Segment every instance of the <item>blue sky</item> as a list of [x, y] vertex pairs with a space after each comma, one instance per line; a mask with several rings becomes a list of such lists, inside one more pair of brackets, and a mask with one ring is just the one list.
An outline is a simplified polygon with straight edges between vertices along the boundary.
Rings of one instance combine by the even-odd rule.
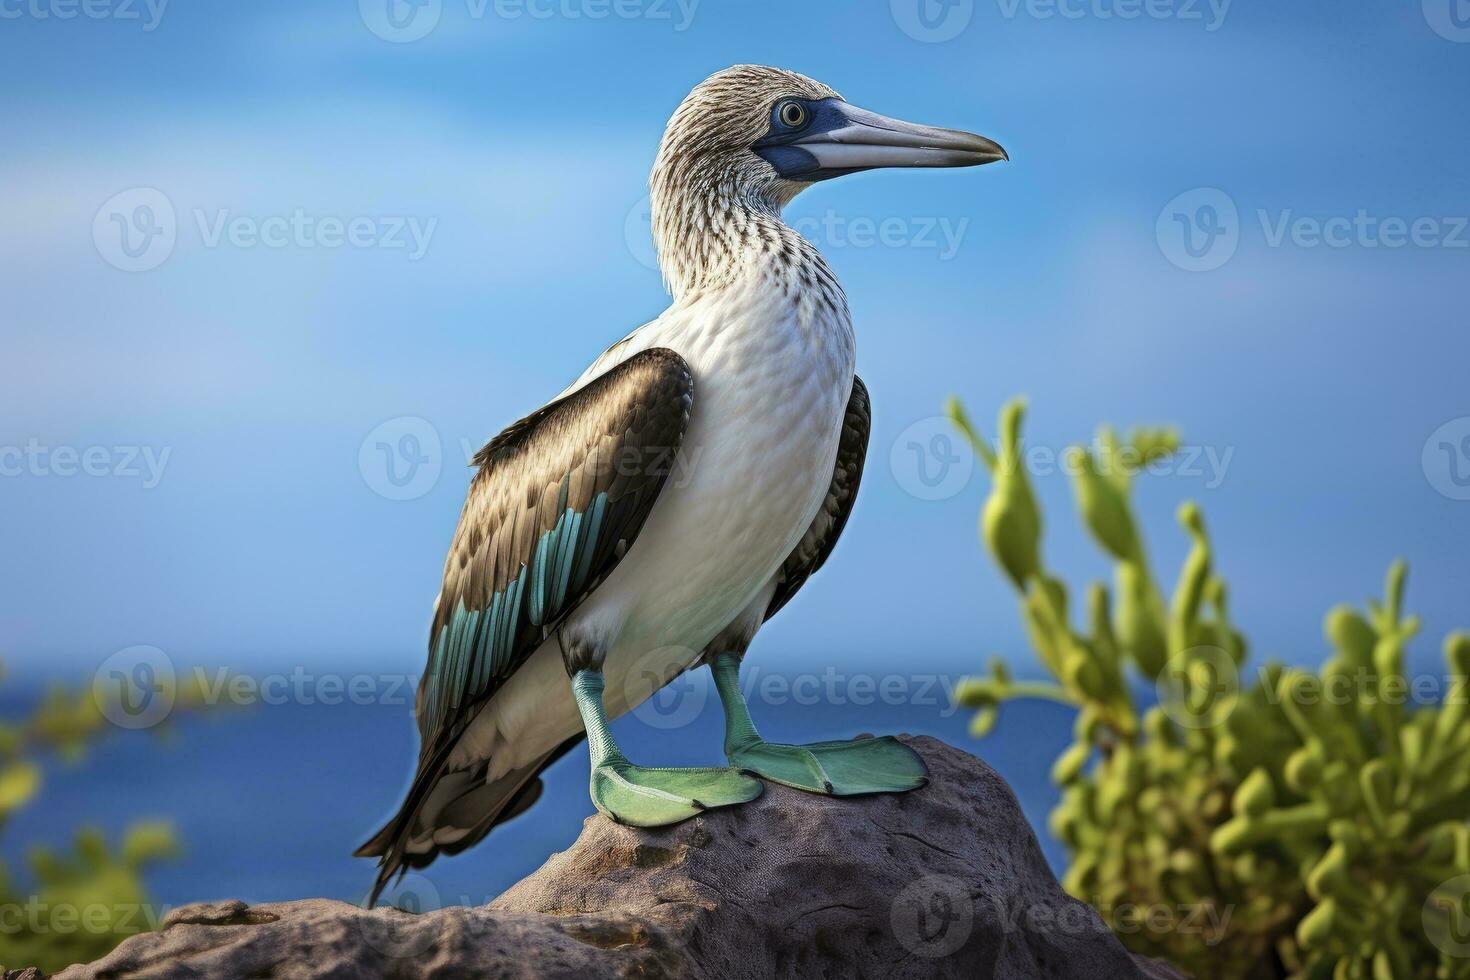
[[[835, 559], [763, 635], [754, 654], [784, 664], [975, 664], [995, 653], [1030, 664], [1011, 596], [973, 534], [985, 482], [978, 471], [942, 500], [919, 499], [906, 444], [930, 445], [945, 396], [957, 392], [986, 425], [1010, 395], [1031, 397], [1030, 441], [1056, 450], [1089, 437], [1096, 423], [1177, 422], [1189, 443], [1229, 460], [1221, 474], [1156, 476], [1139, 487], [1149, 538], [1170, 580], [1185, 547], [1171, 514], [1185, 497], [1203, 502], [1240, 619], [1260, 652], [1302, 662], [1321, 659], [1320, 618], [1331, 604], [1373, 593], [1393, 556], [1412, 560], [1411, 603], [1427, 617], [1426, 662], [1446, 629], [1470, 624], [1470, 509], [1434, 443], [1468, 434], [1470, 216], [1470, 37], [1445, 0], [1374, 4], [1086, 0], [924, 0], [835, 4], [669, 0], [442, 0], [417, 10], [434, 28], [417, 41], [384, 40], [386, 2], [135, 4], [92, 0], [88, 17], [64, 0], [0, 0], [0, 276], [0, 516], [0, 653], [22, 679], [83, 672], [120, 648], [149, 643], [181, 662], [417, 670], [443, 558], [469, 475], [461, 446], [473, 447], [556, 392], [607, 345], [666, 305], [642, 230], [646, 174], [667, 116], [693, 83], [731, 62], [763, 62], [801, 70], [882, 113], [982, 132], [1005, 144], [1014, 161], [977, 171], [868, 173], [819, 186], [792, 205], [847, 287], [876, 418], [863, 497]], [[1042, 477], [1050, 563], [1080, 583], [1107, 570], [1076, 526], [1064, 477]], [[399, 493], [372, 464], [380, 440], [394, 452], [439, 441], [438, 476]], [[159, 229], [173, 210], [171, 249], [144, 272], [121, 250], [116, 220]], [[1168, 233], [1179, 220], [1203, 237], [1220, 196], [1235, 213], [1198, 272]], [[1419, 241], [1396, 246], [1389, 218], [1419, 229]], [[1333, 223], [1347, 237], [1316, 243], [1312, 223]]]

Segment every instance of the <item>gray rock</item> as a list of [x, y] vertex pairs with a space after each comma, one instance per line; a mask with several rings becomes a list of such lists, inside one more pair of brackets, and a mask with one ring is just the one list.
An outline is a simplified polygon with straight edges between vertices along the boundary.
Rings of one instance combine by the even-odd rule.
[[654, 832], [624, 827], [594, 815], [576, 842], [486, 907], [437, 909], [414, 915], [391, 908], [368, 911], [344, 903], [318, 899], [251, 906], [233, 901], [187, 906], [169, 916], [160, 932], [132, 937], [101, 961], [62, 972], [62, 980], [161, 978], [549, 977], [734, 978], [1059, 978], [1168, 980], [1181, 976], [1162, 964], [1132, 957], [1089, 907], [1062, 893], [1009, 787], [986, 763], [934, 739], [908, 739], [927, 761], [933, 781], [924, 789], [905, 795], [834, 799], [771, 785], [758, 801]]

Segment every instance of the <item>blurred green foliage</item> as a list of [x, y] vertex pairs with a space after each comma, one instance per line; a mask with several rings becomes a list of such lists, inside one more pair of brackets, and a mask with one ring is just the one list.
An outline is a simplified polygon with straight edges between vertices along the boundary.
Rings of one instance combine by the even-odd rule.
[[[99, 830], [85, 827], [76, 833], [71, 854], [59, 855], [44, 847], [29, 848], [30, 876], [20, 882], [0, 860], [0, 965], [11, 970], [33, 965], [48, 973], [103, 956], [125, 938], [157, 926], [158, 908], [148, 902], [141, 875], [149, 866], [178, 853], [173, 832], [167, 823], [149, 822], [131, 826], [116, 849], [110, 847]], [[43, 760], [50, 755], [65, 764], [80, 764], [88, 747], [113, 730], [99, 700], [109, 696], [103, 685], [77, 693], [58, 685], [51, 688], [33, 712], [21, 719], [0, 719], [0, 836], [16, 811], [35, 802], [44, 778]], [[202, 693], [192, 688], [184, 692], [169, 690], [174, 712], [202, 703]], [[14, 842], [6, 841], [7, 853], [16, 850]], [[167, 732], [166, 724], [152, 731]]]
[[1021, 433], [1025, 404], [1015, 400], [1001, 411], [998, 448], [983, 439], [956, 400], [948, 414], [993, 474], [980, 522], [983, 541], [1017, 591], [1029, 639], [1052, 681], [1022, 683], [997, 661], [988, 677], [966, 679], [957, 693], [962, 704], [978, 709], [971, 729], [980, 738], [994, 729], [1002, 703], [1020, 697], [1046, 697], [1078, 708], [1074, 743], [1057, 759], [1052, 773], [1063, 794], [1050, 826], [1072, 855], [1064, 886], [1094, 906], [1134, 951], [1167, 959], [1201, 978], [1308, 978], [1312, 980], [1470, 978], [1470, 742], [1465, 683], [1470, 674], [1470, 634], [1455, 632], [1443, 644], [1449, 673], [1426, 699], [1404, 675], [1405, 651], [1420, 622], [1404, 612], [1405, 565], [1392, 566], [1383, 602], [1370, 601], [1365, 612], [1338, 606], [1325, 619], [1332, 656], [1316, 672], [1270, 663], [1246, 678], [1247, 642], [1231, 620], [1226, 590], [1199, 507], [1187, 502], [1178, 517], [1192, 544], [1171, 596], [1166, 598], [1150, 565], [1131, 498], [1134, 476], [1178, 451], [1179, 436], [1171, 430], [1135, 430], [1126, 441], [1104, 428], [1092, 446], [1074, 448], [1066, 460], [1082, 522], [1115, 566], [1115, 582], [1088, 586], [1076, 627], [1068, 586], [1046, 568], [1041, 549], [1043, 518], [1024, 465]]

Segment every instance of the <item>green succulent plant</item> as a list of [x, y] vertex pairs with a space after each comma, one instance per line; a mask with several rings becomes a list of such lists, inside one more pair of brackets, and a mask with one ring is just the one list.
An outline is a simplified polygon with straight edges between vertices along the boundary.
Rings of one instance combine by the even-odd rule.
[[1023, 402], [1013, 401], [1001, 411], [999, 447], [991, 446], [952, 399], [948, 414], [993, 475], [980, 535], [1018, 594], [1028, 637], [1051, 681], [1020, 682], [998, 661], [989, 676], [966, 679], [956, 692], [961, 703], [977, 710], [971, 730], [980, 737], [994, 729], [1004, 702], [1038, 696], [1076, 707], [1075, 741], [1056, 761], [1052, 774], [1063, 794], [1049, 824], [1072, 858], [1063, 885], [1074, 895], [1093, 904], [1132, 950], [1165, 958], [1201, 978], [1302, 978], [1306, 980], [1470, 979], [1470, 730], [1465, 682], [1470, 676], [1470, 633], [1454, 632], [1443, 643], [1449, 684], [1427, 705], [1405, 678], [1405, 653], [1420, 624], [1404, 611], [1406, 565], [1392, 565], [1383, 602], [1331, 610], [1324, 630], [1334, 652], [1317, 672], [1267, 662], [1253, 677], [1246, 672], [1247, 642], [1231, 620], [1226, 590], [1199, 507], [1186, 502], [1178, 520], [1192, 544], [1171, 596], [1166, 597], [1151, 569], [1131, 498], [1132, 482], [1144, 463], [1174, 454], [1180, 441], [1173, 430], [1135, 430], [1124, 444], [1105, 428], [1092, 449], [1074, 448], [1068, 460], [1081, 521], [1115, 565], [1115, 582], [1089, 585], [1076, 627], [1067, 585], [1044, 566], [1041, 513], [1022, 460]]
[[99, 959], [126, 937], [156, 928], [160, 909], [149, 902], [141, 877], [147, 867], [177, 854], [173, 831], [167, 823], [144, 823], [131, 826], [118, 849], [111, 849], [100, 831], [87, 827], [76, 834], [71, 856], [62, 857], [45, 848], [34, 848], [29, 856], [35, 883], [21, 892], [0, 866], [0, 905], [6, 920], [0, 930], [0, 962], [10, 968], [35, 965], [48, 974], [71, 964]]
[[[159, 911], [148, 899], [142, 876], [148, 868], [177, 854], [173, 829], [165, 822], [143, 822], [130, 827], [115, 850], [95, 828], [81, 828], [75, 835], [71, 853], [62, 856], [42, 847], [29, 848], [29, 874], [20, 881], [0, 859], [0, 970], [36, 967], [49, 974], [74, 963], [97, 960], [128, 936], [155, 928]], [[54, 685], [33, 711], [23, 718], [0, 720], [0, 835], [16, 810], [38, 803], [44, 780], [43, 759], [50, 756], [69, 766], [81, 763], [88, 747], [112, 731], [98, 698], [106, 696], [98, 689], [77, 691]], [[193, 710], [204, 702], [197, 685], [185, 685], [172, 693], [176, 710]], [[152, 730], [161, 734], [167, 731], [166, 723]]]

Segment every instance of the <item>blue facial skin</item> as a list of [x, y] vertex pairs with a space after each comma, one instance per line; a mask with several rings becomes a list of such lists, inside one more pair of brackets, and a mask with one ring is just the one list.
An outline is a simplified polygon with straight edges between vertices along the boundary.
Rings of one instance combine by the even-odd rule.
[[[793, 145], [795, 141], [848, 126], [849, 120], [843, 110], [846, 103], [836, 97], [821, 100], [782, 99], [772, 107], [770, 128], [765, 136], [751, 148], [771, 165], [782, 178], [798, 181], [813, 182], [871, 169], [867, 167], [821, 169], [815, 156], [801, 146]], [[792, 101], [806, 108], [806, 122], [798, 127], [787, 126], [781, 119], [781, 109]]]

